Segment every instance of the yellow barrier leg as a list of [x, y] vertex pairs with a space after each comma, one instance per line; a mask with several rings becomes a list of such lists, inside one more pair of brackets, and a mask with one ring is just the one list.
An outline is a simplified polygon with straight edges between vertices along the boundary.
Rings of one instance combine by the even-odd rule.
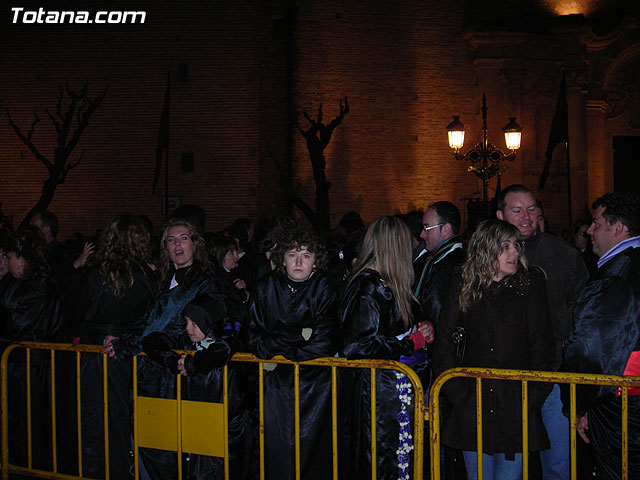
[[573, 480], [577, 479], [577, 463], [576, 456], [577, 452], [576, 417], [576, 384], [570, 384], [570, 415], [569, 419], [570, 425], [570, 451], [571, 479]]
[[31, 375], [30, 356], [31, 350], [27, 348], [26, 353], [26, 361], [27, 403], [27, 438], [28, 460], [28, 468], [32, 470], [32, 423], [31, 412], [32, 408], [31, 395]]
[[299, 365], [295, 363], [294, 368], [294, 425], [295, 447], [295, 474], [296, 480], [300, 480], [300, 453], [300, 394], [299, 389], [300, 385], [299, 383], [300, 379]]
[[371, 460], [371, 476], [372, 480], [376, 480], [377, 476], [377, 448], [376, 411], [376, 369], [371, 367], [370, 371], [371, 379], [370, 383], [371, 389]]
[[333, 453], [332, 451], [333, 467], [333, 479], [338, 480], [338, 447], [337, 424], [337, 368], [333, 365], [331, 368], [332, 402], [332, 445]]
[[522, 456], [523, 476], [523, 480], [528, 480], [529, 474], [528, 441], [528, 382], [523, 380], [521, 384], [522, 390]]
[[265, 480], [265, 469], [264, 465], [265, 461], [264, 446], [264, 383], [263, 385], [264, 377], [264, 372], [262, 364], [258, 362], [258, 366], [259, 374], [258, 372], [259, 392], [259, 437], [260, 459], [260, 480]]
[[137, 380], [137, 357], [133, 357], [132, 373], [133, 403], [133, 420], [134, 442], [134, 468], [135, 480], [139, 480], [139, 449], [138, 445], [139, 433], [138, 428], [139, 424], [137, 410], [137, 399], [138, 395]]
[[109, 456], [109, 438], [108, 393], [108, 356], [103, 354], [103, 423], [104, 433], [105, 479], [110, 480], [109, 471], [110, 467]]
[[628, 480], [628, 388], [623, 388], [621, 392], [622, 422], [622, 480]]
[[482, 397], [481, 378], [476, 378], [476, 409], [477, 445], [477, 464], [478, 480], [483, 480], [483, 446], [482, 417]]
[[77, 351], [75, 352], [76, 366], [76, 392], [77, 410], [76, 414], [77, 422], [77, 445], [78, 467], [78, 473], [81, 478], [83, 476], [82, 453], [82, 436], [81, 395], [81, 353]]

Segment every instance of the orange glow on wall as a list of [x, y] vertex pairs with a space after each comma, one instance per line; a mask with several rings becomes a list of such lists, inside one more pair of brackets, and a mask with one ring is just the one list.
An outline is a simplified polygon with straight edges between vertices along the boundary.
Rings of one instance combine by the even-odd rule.
[[586, 17], [597, 8], [599, 1], [597, 0], [545, 0], [544, 2], [551, 13], [561, 16], [575, 14], [582, 14]]

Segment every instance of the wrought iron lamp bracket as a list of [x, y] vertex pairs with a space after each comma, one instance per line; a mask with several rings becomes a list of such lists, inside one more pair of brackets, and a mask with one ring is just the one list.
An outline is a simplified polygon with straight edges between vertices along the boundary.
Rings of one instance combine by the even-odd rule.
[[474, 147], [463, 154], [455, 152], [455, 159], [469, 162], [472, 164], [468, 167], [468, 171], [472, 173], [482, 180], [488, 180], [504, 172], [507, 168], [500, 164], [505, 161], [514, 161], [516, 156], [514, 152], [506, 154], [499, 149], [493, 146], [491, 143], [487, 143], [486, 148], [481, 141]]

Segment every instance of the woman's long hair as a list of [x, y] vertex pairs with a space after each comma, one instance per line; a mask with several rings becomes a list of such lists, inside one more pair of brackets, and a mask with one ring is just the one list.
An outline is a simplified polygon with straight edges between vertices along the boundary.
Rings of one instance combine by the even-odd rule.
[[391, 289], [403, 319], [406, 328], [413, 324], [413, 318], [411, 302], [416, 300], [412, 293], [412, 286], [414, 279], [414, 272], [411, 259], [412, 249], [411, 234], [406, 224], [396, 217], [384, 216], [375, 220], [370, 226], [365, 235], [361, 253], [355, 267], [352, 279], [365, 269], [370, 268], [377, 271], [386, 285]]
[[174, 267], [167, 250], [167, 238], [169, 229], [176, 226], [183, 226], [187, 229], [192, 242], [194, 245], [194, 252], [193, 261], [185, 280], [188, 284], [192, 280], [194, 280], [204, 273], [211, 270], [211, 266], [204, 238], [200, 234], [194, 225], [186, 220], [179, 218], [170, 218], [163, 231], [161, 241], [161, 253], [159, 269], [162, 283], [168, 283], [174, 272]]
[[149, 261], [149, 233], [143, 222], [137, 217], [127, 214], [120, 214], [113, 218], [107, 228], [100, 247], [96, 255], [96, 259], [100, 275], [105, 283], [112, 287], [114, 294], [118, 297], [123, 297], [127, 288], [133, 286], [133, 270], [136, 265], [141, 267]]
[[[468, 247], [467, 258], [462, 268], [462, 285], [459, 296], [459, 307], [464, 313], [471, 306], [480, 300], [487, 289], [492, 283], [494, 278], [499, 272], [499, 257], [502, 252], [502, 242], [512, 237], [516, 237], [518, 233], [517, 227], [499, 219], [489, 219], [480, 223], [471, 238]], [[522, 253], [519, 243], [515, 243], [519, 253], [516, 274], [527, 275], [528, 271], [528, 266], [526, 258]]]
[[39, 229], [33, 226], [27, 226], [12, 235], [6, 245], [6, 254], [12, 252], [18, 257], [22, 257], [25, 261], [25, 268], [22, 274], [22, 279], [27, 280], [44, 277], [50, 275], [50, 268], [46, 258], [46, 244]]

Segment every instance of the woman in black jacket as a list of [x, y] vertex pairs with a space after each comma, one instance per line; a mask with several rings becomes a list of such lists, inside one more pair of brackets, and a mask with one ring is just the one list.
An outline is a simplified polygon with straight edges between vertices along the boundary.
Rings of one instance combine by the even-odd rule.
[[[45, 259], [45, 243], [36, 227], [27, 227], [11, 237], [6, 247], [9, 270], [13, 278], [5, 287], [0, 326], [0, 349], [4, 350], [10, 343], [20, 341], [58, 341], [63, 322], [61, 304], [56, 287], [50, 276], [50, 271]], [[33, 467], [47, 469], [51, 467], [51, 437], [49, 352], [34, 349], [31, 353], [31, 414]], [[26, 367], [24, 350], [18, 350], [10, 355], [8, 368], [9, 396], [9, 455], [10, 463], [27, 466], [26, 391]]]
[[[93, 267], [85, 273], [75, 304], [76, 313], [80, 326], [80, 338], [83, 343], [102, 345], [108, 336], [120, 337], [133, 330], [141, 323], [155, 293], [155, 275], [148, 266], [149, 248], [149, 235], [144, 225], [137, 217], [127, 214], [122, 214], [113, 218], [107, 228]], [[108, 361], [108, 384], [110, 477], [115, 478], [127, 478], [131, 467], [131, 412], [130, 393], [132, 378], [131, 359], [113, 358]], [[103, 359], [98, 354], [83, 354], [81, 367], [83, 444], [83, 474], [92, 478], [102, 478], [104, 474], [104, 453], [102, 367]]]
[[[118, 338], [110, 334], [105, 338], [104, 352], [119, 359], [129, 358], [143, 351], [142, 339], [153, 332], [162, 332], [171, 337], [180, 336], [184, 331], [183, 311], [187, 304], [198, 295], [205, 294], [224, 293], [221, 279], [213, 274], [203, 237], [199, 233], [194, 225], [183, 219], [173, 218], [168, 221], [162, 236], [162, 256], [159, 267], [160, 275], [160, 290], [144, 319], [134, 330]], [[176, 398], [175, 376], [163, 366], [142, 356], [138, 363], [138, 394], [142, 396], [161, 398]], [[149, 475], [154, 479], [175, 479], [178, 471], [176, 456], [174, 452], [143, 448], [140, 452], [140, 456]]]
[[[544, 272], [538, 268], [529, 268], [516, 238], [518, 232], [517, 228], [501, 220], [491, 219], [480, 224], [470, 240], [467, 256], [461, 274], [454, 278], [440, 317], [433, 356], [435, 376], [455, 366], [535, 370], [549, 370], [553, 361], [554, 343], [549, 314]], [[497, 480], [518, 479], [522, 477], [522, 410], [520, 382], [486, 380], [482, 382], [483, 448], [483, 477]], [[475, 384], [473, 379], [455, 379], [444, 384], [443, 393], [453, 409], [443, 425], [442, 444], [463, 450], [468, 479], [477, 479], [476, 408]], [[532, 381], [529, 385], [528, 411], [529, 425], [529, 451], [538, 451], [550, 447], [541, 417], [540, 409], [552, 386]], [[466, 346], [462, 363], [458, 362], [452, 335], [458, 326], [465, 329]]]
[[[249, 343], [252, 352], [260, 358], [268, 359], [280, 354], [289, 360], [300, 361], [333, 356], [338, 352], [337, 294], [325, 275], [320, 272], [326, 264], [326, 253], [315, 235], [298, 228], [281, 236], [271, 259], [277, 268], [258, 280], [250, 308]], [[301, 479], [332, 479], [331, 434], [331, 383], [329, 370], [321, 367], [300, 367], [300, 413]], [[294, 428], [294, 388], [293, 367], [287, 365], [265, 364], [264, 386], [265, 436], [265, 473], [268, 480], [291, 480], [295, 478]]]
[[[376, 219], [367, 230], [355, 270], [342, 300], [340, 312], [344, 344], [344, 355], [349, 359], [376, 359], [399, 360], [433, 341], [433, 326], [428, 322], [420, 322], [420, 306], [410, 290], [415, 276], [411, 260], [412, 243], [408, 227], [398, 218], [387, 216]], [[412, 427], [415, 396], [405, 375], [391, 370], [377, 370], [376, 375], [377, 479], [411, 479], [413, 451]], [[369, 371], [359, 369], [352, 373], [348, 371], [343, 374], [345, 402], [350, 409], [343, 450], [349, 457], [343, 477], [349, 478], [370, 478], [372, 462], [371, 449], [371, 385]]]

